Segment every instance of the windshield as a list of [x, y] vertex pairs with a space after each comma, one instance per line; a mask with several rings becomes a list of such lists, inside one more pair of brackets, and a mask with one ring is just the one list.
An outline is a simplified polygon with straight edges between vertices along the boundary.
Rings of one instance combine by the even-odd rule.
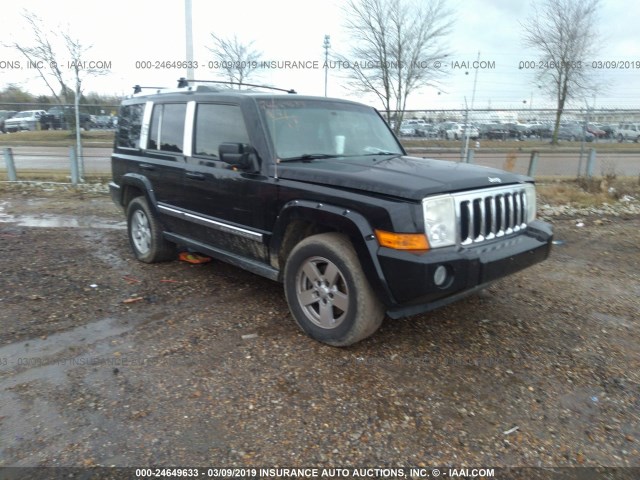
[[259, 101], [259, 106], [280, 160], [291, 160], [383, 154], [402, 155], [402, 149], [380, 116], [370, 107], [327, 100], [311, 99], [266, 99]]

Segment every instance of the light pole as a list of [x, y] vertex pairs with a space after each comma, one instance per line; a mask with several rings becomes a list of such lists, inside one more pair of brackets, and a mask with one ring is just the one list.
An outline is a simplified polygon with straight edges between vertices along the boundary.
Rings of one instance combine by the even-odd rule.
[[330, 44], [330, 36], [325, 34], [324, 39], [323, 47], [325, 50], [325, 79], [324, 92], [324, 96], [327, 97], [327, 92], [328, 70], [328, 52], [331, 45]]
[[[462, 162], [467, 161], [467, 157], [469, 148], [469, 133], [468, 116], [469, 110], [466, 103], [466, 96], [465, 99], [465, 105], [466, 109], [465, 122], [465, 139], [462, 156]], [[478, 67], [480, 63], [480, 50], [478, 53], [475, 72], [474, 77], [473, 88], [471, 102], [471, 109], [473, 113], [476, 91], [478, 72]]]
[[194, 79], [194, 70], [192, 66], [194, 57], [193, 52], [193, 44], [192, 21], [192, 0], [185, 0], [185, 25], [186, 47], [187, 73], [187, 79], [192, 80]]

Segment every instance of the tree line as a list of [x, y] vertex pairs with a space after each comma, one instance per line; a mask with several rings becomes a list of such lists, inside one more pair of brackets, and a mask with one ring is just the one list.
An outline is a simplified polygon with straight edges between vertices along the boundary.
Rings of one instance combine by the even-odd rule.
[[[18, 85], [10, 84], [0, 91], [0, 109], [5, 110], [21, 110], [29, 109], [46, 110], [55, 105], [60, 105], [59, 99], [51, 95], [35, 95], [23, 89]], [[80, 108], [83, 112], [93, 114], [102, 114], [103, 109], [107, 115], [121, 103], [121, 97], [113, 95], [105, 95], [94, 92], [85, 94], [81, 94], [79, 101]], [[111, 107], [108, 112], [105, 107]]]

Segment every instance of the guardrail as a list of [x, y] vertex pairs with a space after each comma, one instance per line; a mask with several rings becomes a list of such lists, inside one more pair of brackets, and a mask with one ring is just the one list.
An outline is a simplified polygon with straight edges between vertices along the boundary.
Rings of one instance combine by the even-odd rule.
[[[594, 148], [585, 149], [559, 150], [540, 148], [523, 150], [513, 147], [501, 149], [476, 147], [468, 150], [465, 162], [514, 172], [533, 177], [585, 177], [613, 175], [627, 177], [636, 177], [640, 175], [640, 148], [629, 151], [598, 151]], [[40, 147], [16, 146], [3, 148], [4, 162], [0, 162], [0, 175], [4, 173], [8, 181], [26, 180], [35, 176], [41, 179], [47, 175], [54, 177], [65, 176], [71, 184], [83, 183], [86, 177], [109, 177], [111, 173], [110, 158], [110, 148], [102, 147], [84, 147], [81, 160], [76, 154], [74, 147]], [[461, 162], [460, 150], [456, 148], [410, 147], [406, 149], [411, 156]], [[84, 168], [80, 169], [81, 161]]]

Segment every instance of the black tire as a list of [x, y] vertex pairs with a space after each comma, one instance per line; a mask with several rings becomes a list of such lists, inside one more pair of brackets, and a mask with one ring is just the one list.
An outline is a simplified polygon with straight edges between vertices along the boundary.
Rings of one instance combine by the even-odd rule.
[[135, 256], [139, 260], [146, 263], [153, 263], [171, 260], [175, 258], [176, 252], [175, 245], [167, 241], [163, 236], [163, 231], [159, 221], [154, 213], [149, 207], [148, 203], [145, 197], [136, 197], [129, 204], [127, 208], [127, 226], [129, 241]]
[[363, 272], [356, 253], [347, 237], [337, 233], [323, 233], [306, 238], [295, 246], [287, 260], [284, 272], [284, 288], [290, 310], [296, 322], [305, 333], [316, 340], [334, 346], [349, 346], [373, 334], [380, 326], [384, 317], [384, 307], [375, 295]]
[[624, 138], [622, 134], [621, 133], [618, 137], [618, 142], [621, 143], [624, 141]]

